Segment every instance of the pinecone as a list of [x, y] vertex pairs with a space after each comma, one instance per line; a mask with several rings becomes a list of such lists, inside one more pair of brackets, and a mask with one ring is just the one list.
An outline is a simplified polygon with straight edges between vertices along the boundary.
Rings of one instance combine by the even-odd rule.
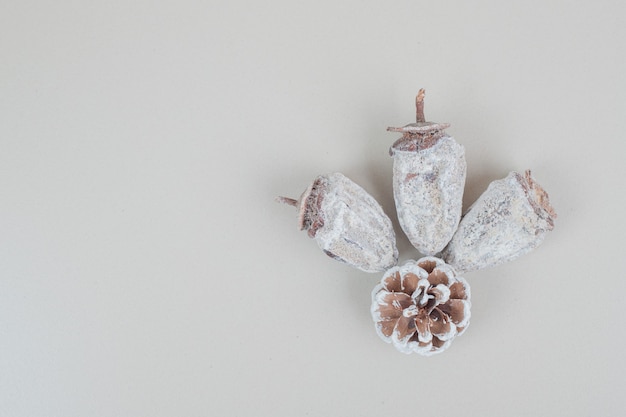
[[388, 270], [383, 277], [380, 284], [375, 287], [372, 293], [372, 316], [375, 322], [377, 332], [383, 340], [394, 345], [396, 349], [404, 353], [417, 353], [427, 356], [442, 352], [449, 347], [454, 337], [463, 333], [469, 324], [470, 314], [470, 287], [463, 277], [457, 277], [453, 268], [437, 257], [425, 257], [415, 261], [410, 260], [403, 265], [394, 267]]

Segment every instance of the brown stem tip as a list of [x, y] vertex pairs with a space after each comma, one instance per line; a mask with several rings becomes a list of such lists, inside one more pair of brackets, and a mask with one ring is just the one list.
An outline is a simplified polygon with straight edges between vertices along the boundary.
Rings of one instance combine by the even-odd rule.
[[298, 202], [299, 201], [291, 198], [281, 196], [277, 196], [275, 200], [280, 203], [281, 203], [296, 207]]
[[425, 120], [424, 111], [424, 105], [425, 89], [421, 88], [418, 92], [417, 96], [416, 97], [416, 122], [418, 123], [427, 121]]

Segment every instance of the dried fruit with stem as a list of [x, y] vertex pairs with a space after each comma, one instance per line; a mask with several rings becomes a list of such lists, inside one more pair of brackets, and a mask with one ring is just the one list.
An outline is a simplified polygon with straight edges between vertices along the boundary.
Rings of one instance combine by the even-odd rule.
[[425, 90], [421, 89], [416, 98], [416, 122], [399, 128], [391, 127], [386, 130], [402, 133], [402, 137], [391, 146], [390, 153], [394, 160], [393, 169], [393, 183], [394, 197], [400, 225], [412, 244], [423, 254], [434, 255], [444, 248], [454, 233], [461, 217], [463, 194], [466, 176], [466, 165], [464, 148], [444, 131], [450, 124], [427, 122], [424, 116], [424, 100]]
[[493, 181], [487, 189], [469, 209], [463, 217], [456, 232], [451, 241], [442, 253], [442, 257], [458, 271], [467, 272], [497, 265], [513, 260], [540, 245], [548, 232], [554, 229], [554, 220], [557, 216], [555, 210], [550, 204], [548, 194], [532, 177], [529, 169], [523, 175], [513, 171], [504, 179]]
[[314, 238], [320, 247], [328, 256], [367, 272], [383, 272], [397, 263], [398, 255], [394, 230], [390, 220], [376, 200], [361, 187], [339, 172], [318, 176], [309, 186], [298, 200], [278, 196], [278, 201], [294, 206], [298, 208], [298, 224], [301, 230], [307, 230], [309, 237]]

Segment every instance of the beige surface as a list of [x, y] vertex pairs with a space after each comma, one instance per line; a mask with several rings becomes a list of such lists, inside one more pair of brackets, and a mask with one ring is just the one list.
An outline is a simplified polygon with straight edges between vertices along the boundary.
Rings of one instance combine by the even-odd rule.
[[[198, 2], [184, 1], [5, 2], [0, 8], [0, 416], [378, 416], [423, 415], [470, 416], [623, 416], [626, 409], [624, 308], [626, 258], [621, 251], [624, 243], [626, 95], [625, 5], [616, 1], [441, 2], [437, 1]], [[297, 196], [318, 173], [341, 171], [372, 193], [394, 220], [402, 261], [418, 256], [398, 229], [391, 189], [391, 163], [386, 150], [398, 136], [384, 129], [412, 122], [414, 96], [420, 86], [427, 89], [426, 118], [451, 124], [450, 133], [467, 148], [468, 175], [465, 207], [492, 181], [528, 167], [548, 191], [559, 214], [555, 230], [538, 250], [505, 266], [465, 275], [473, 291], [472, 325], [444, 354], [429, 358], [402, 355], [377, 337], [369, 312], [371, 291], [380, 278], [331, 261], [296, 226], [295, 212], [272, 201], [276, 194]]]

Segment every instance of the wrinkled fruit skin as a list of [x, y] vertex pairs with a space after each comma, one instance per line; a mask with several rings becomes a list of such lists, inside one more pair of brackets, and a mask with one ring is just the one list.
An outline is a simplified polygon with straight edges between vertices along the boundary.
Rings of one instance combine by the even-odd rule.
[[397, 263], [398, 255], [394, 230], [391, 221], [376, 200], [362, 188], [341, 173], [333, 173], [319, 176], [301, 197], [302, 205], [300, 220], [301, 228], [307, 230], [310, 237], [314, 238], [322, 250], [330, 257], [370, 273], [384, 271]]
[[400, 225], [412, 244], [423, 254], [434, 255], [442, 250], [454, 234], [462, 213], [462, 201], [466, 175], [466, 165], [464, 148], [451, 137], [444, 135], [432, 146], [425, 149], [407, 150], [392, 148], [391, 152], [394, 159], [393, 170], [393, 183], [394, 197]]
[[443, 259], [461, 273], [473, 271], [494, 266], [513, 260], [540, 245], [548, 232], [554, 228], [555, 213], [549, 202], [547, 193], [531, 177], [529, 170], [523, 175], [513, 171], [504, 179], [493, 181], [488, 188], [469, 209], [462, 219], [454, 236], [442, 254]]
[[449, 347], [455, 337], [463, 333], [469, 324], [471, 303], [470, 285], [461, 277], [457, 276], [453, 268], [437, 257], [425, 257], [415, 261], [408, 261], [404, 265], [394, 267], [385, 272], [380, 284], [375, 287], [372, 293], [372, 304], [371, 311], [377, 332], [384, 341], [392, 344], [399, 351], [407, 354], [416, 353], [427, 356], [443, 352]]

